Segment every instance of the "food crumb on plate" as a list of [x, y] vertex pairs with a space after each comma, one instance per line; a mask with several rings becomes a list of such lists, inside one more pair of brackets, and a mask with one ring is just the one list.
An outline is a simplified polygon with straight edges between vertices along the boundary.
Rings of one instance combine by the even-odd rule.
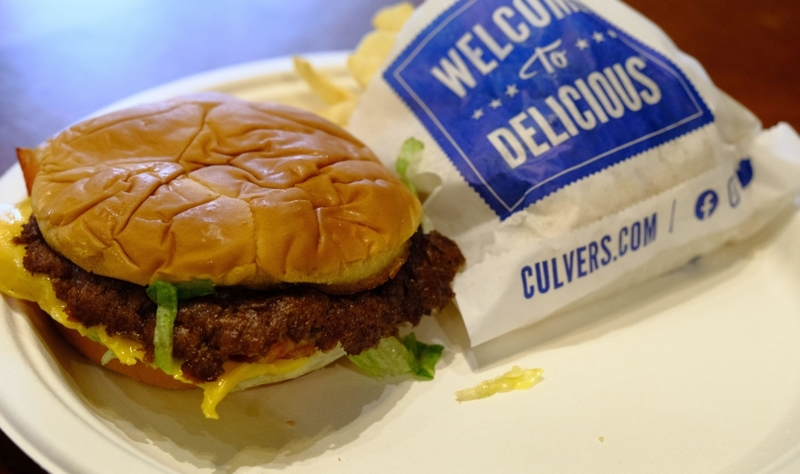
[[460, 402], [485, 398], [501, 392], [506, 392], [514, 390], [525, 390], [534, 386], [542, 379], [543, 369], [539, 368], [529, 369], [523, 369], [518, 366], [514, 366], [511, 370], [496, 378], [484, 381], [473, 387], [457, 391], [456, 396], [457, 401]]

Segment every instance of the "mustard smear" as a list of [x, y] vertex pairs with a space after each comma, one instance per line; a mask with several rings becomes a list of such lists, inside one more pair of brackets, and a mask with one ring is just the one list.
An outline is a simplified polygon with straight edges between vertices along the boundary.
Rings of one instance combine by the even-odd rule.
[[500, 392], [506, 392], [514, 390], [525, 390], [530, 388], [537, 384], [542, 379], [543, 369], [539, 368], [529, 369], [523, 369], [515, 365], [511, 370], [494, 379], [483, 381], [474, 387], [456, 391], [456, 400], [460, 402], [486, 398]]

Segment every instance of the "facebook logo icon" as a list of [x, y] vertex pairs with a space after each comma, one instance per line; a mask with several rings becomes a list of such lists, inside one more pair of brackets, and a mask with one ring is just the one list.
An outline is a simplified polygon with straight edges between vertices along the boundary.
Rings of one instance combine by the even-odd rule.
[[715, 211], [719, 201], [717, 193], [714, 191], [709, 189], [700, 194], [696, 202], [695, 209], [695, 215], [700, 220], [704, 220], [711, 216]]

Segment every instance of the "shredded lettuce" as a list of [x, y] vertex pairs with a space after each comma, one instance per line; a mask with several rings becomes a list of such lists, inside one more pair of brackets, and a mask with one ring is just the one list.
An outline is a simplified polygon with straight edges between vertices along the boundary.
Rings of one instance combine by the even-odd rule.
[[424, 379], [433, 380], [435, 373], [435, 366], [442, 354], [444, 347], [436, 344], [429, 345], [418, 341], [414, 333], [410, 333], [403, 341], [403, 345], [409, 350], [409, 364], [413, 373], [417, 376]]
[[396, 337], [390, 337], [382, 340], [377, 348], [364, 351], [357, 355], [349, 355], [348, 358], [368, 375], [377, 378], [408, 373], [410, 370], [408, 350]]
[[99, 334], [98, 333], [96, 328], [89, 328], [86, 334], [86, 338], [87, 337], [91, 340], [97, 343], [101, 343], [102, 345], [102, 341]]
[[101, 364], [104, 365], [108, 364], [111, 360], [116, 359], [117, 359], [117, 357], [113, 351], [109, 349], [104, 354], [101, 359]]
[[173, 328], [175, 319], [177, 315], [178, 303], [177, 290], [176, 286], [170, 283], [159, 280], [154, 283], [147, 288], [148, 295], [158, 306], [156, 314], [156, 323], [154, 337], [154, 361], [156, 365], [166, 373], [173, 374], [177, 372], [175, 363], [172, 357], [173, 340]]
[[351, 355], [347, 357], [363, 371], [372, 377], [381, 378], [411, 373], [422, 379], [430, 380], [434, 378], [435, 368], [444, 348], [440, 345], [430, 345], [419, 342], [412, 332], [401, 341], [394, 337], [384, 338], [376, 348], [365, 351], [358, 355]]
[[177, 289], [177, 295], [178, 301], [184, 300], [196, 297], [210, 295], [215, 293], [214, 283], [208, 279], [201, 279], [199, 280], [195, 280], [184, 282], [172, 283]]
[[168, 374], [177, 374], [180, 368], [172, 356], [174, 323], [178, 309], [178, 301], [190, 298], [207, 295], [214, 293], [214, 284], [209, 280], [196, 280], [188, 282], [172, 283], [161, 280], [157, 280], [146, 288], [148, 296], [158, 305], [156, 316], [156, 322], [154, 338], [154, 362], [161, 370]]
[[417, 190], [411, 181], [409, 175], [409, 167], [421, 159], [421, 152], [425, 145], [420, 141], [412, 137], [405, 140], [396, 161], [396, 169], [400, 176], [402, 182], [415, 194], [417, 194]]

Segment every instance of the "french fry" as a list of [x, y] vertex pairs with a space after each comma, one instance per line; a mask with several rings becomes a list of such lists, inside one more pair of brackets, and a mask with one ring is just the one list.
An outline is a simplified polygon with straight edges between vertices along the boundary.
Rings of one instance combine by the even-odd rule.
[[413, 5], [407, 1], [380, 9], [373, 18], [373, 26], [378, 30], [395, 32], [398, 33], [414, 11]]
[[356, 98], [351, 92], [335, 84], [329, 79], [315, 70], [308, 61], [300, 57], [295, 56], [293, 59], [296, 72], [302, 78], [306, 81], [313, 92], [329, 105], [333, 105]]
[[322, 110], [318, 111], [319, 115], [341, 126], [347, 125], [349, 118], [358, 102], [358, 98], [356, 96], [329, 106]]
[[373, 19], [373, 25], [375, 29], [364, 37], [354, 53], [348, 60], [348, 67], [351, 73], [362, 87], [366, 86], [378, 70], [389, 53], [395, 41], [397, 34], [414, 11], [414, 7], [408, 3], [402, 3], [379, 10]]
[[[375, 29], [364, 37], [353, 54], [348, 58], [347, 67], [351, 74], [363, 89], [378, 70], [389, 53], [396, 39], [397, 34], [414, 11], [414, 7], [410, 3], [404, 2], [378, 10], [373, 19], [373, 25]], [[329, 78], [315, 70], [308, 61], [300, 57], [293, 57], [296, 73], [309, 85], [310, 89], [329, 106], [316, 113], [340, 125], [346, 125], [358, 101], [358, 95], [333, 83]]]

